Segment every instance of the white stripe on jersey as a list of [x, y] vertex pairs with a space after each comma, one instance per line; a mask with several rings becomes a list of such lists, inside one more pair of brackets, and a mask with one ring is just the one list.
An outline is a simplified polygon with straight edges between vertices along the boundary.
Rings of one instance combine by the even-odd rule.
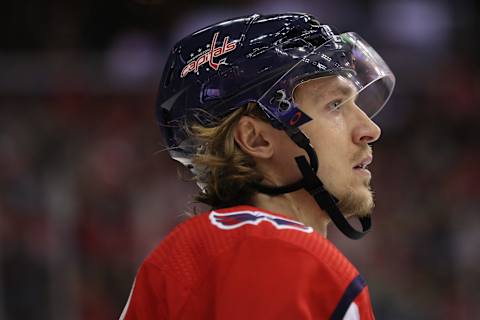
[[135, 285], [135, 283], [136, 279], [134, 279], [130, 293], [128, 299], [124, 308], [121, 315], [120, 316], [119, 320], [124, 320], [125, 316], [126, 316], [127, 312], [131, 299]]
[[343, 316], [343, 320], [360, 320], [360, 316], [358, 307], [356, 303], [352, 302], [349, 307], [344, 317]]

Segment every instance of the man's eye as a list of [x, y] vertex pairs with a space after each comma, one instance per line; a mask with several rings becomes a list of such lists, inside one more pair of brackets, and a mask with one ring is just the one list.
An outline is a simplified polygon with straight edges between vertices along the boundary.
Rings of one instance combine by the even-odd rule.
[[342, 100], [341, 99], [337, 99], [332, 101], [327, 105], [327, 106], [330, 111], [332, 111], [337, 110], [342, 103]]

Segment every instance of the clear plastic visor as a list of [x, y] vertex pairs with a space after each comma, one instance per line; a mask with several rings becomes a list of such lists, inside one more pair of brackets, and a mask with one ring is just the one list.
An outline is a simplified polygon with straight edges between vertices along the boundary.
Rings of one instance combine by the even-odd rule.
[[[368, 117], [372, 118], [381, 111], [389, 99], [393, 91], [395, 83], [395, 78], [392, 72], [380, 56], [368, 43], [355, 33], [346, 33], [339, 35], [333, 36], [332, 39], [317, 47], [301, 57], [299, 62], [287, 71], [262, 97], [259, 101], [262, 104], [271, 106], [279, 92], [285, 92], [283, 98], [291, 102], [292, 106], [298, 107], [305, 113], [309, 114], [302, 105], [304, 101], [308, 101], [309, 105], [328, 108], [332, 112], [347, 103], [354, 102]], [[273, 116], [283, 122], [287, 122], [294, 108], [278, 109]], [[305, 48], [298, 50], [300, 54]]]

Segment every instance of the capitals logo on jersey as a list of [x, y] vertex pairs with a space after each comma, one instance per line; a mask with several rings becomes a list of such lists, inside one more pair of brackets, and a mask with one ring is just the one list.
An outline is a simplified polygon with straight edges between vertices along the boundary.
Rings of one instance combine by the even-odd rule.
[[212, 211], [209, 215], [211, 223], [217, 227], [224, 230], [232, 230], [248, 224], [253, 225], [258, 225], [264, 221], [268, 222], [278, 229], [291, 229], [309, 233], [313, 232], [313, 228], [306, 226], [299, 222], [258, 211], [242, 211], [227, 213], [221, 213]]

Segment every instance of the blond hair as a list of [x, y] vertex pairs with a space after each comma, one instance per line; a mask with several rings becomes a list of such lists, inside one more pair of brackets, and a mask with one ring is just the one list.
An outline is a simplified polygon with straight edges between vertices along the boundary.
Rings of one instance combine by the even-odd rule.
[[219, 208], [243, 204], [249, 204], [255, 191], [253, 185], [260, 182], [264, 176], [256, 168], [255, 160], [249, 155], [243, 152], [234, 140], [234, 130], [241, 117], [248, 115], [266, 121], [266, 116], [255, 103], [248, 103], [228, 115], [217, 125], [213, 127], [206, 127], [196, 124], [192, 125], [190, 133], [198, 143], [198, 150], [191, 160], [195, 170], [195, 179], [200, 185], [204, 186], [202, 191], [195, 197], [196, 201], [207, 204], [214, 208]]

